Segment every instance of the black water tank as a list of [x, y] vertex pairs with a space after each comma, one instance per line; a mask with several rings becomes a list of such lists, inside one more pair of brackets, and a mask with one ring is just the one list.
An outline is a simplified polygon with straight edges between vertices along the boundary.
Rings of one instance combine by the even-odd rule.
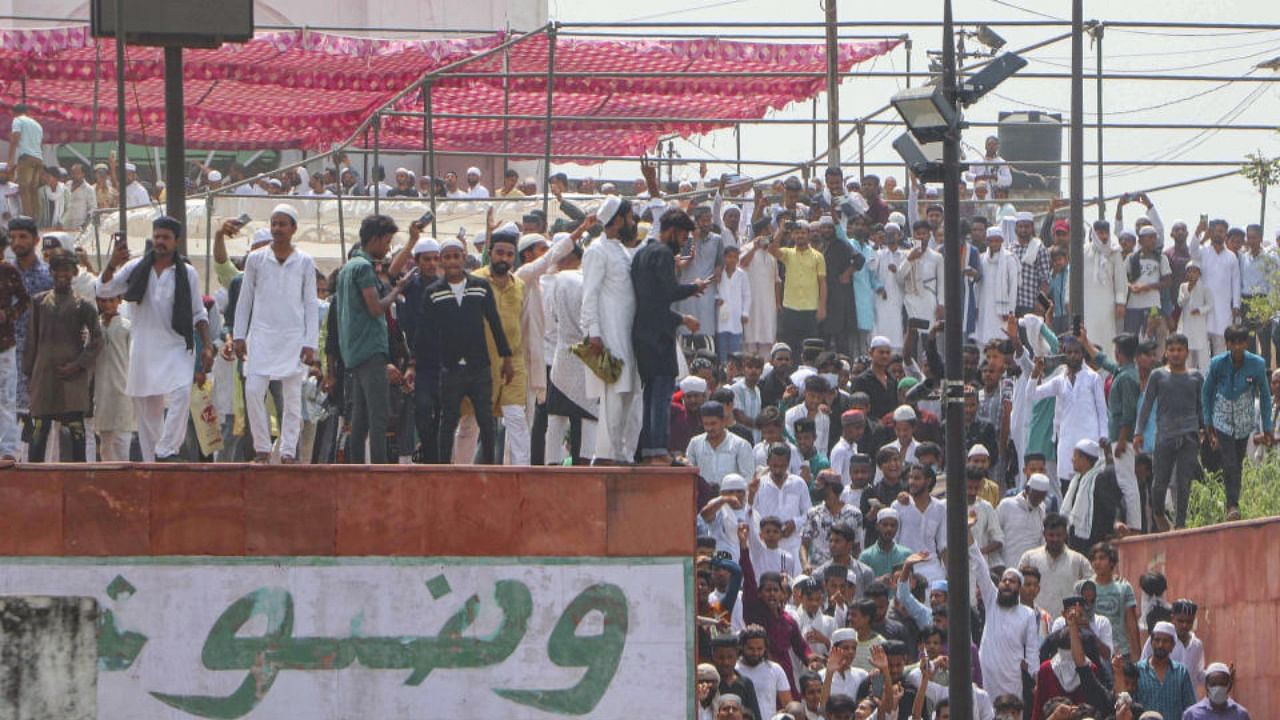
[[1012, 191], [1050, 192], [1055, 196], [1061, 195], [1062, 159], [1063, 142], [1062, 135], [1062, 115], [1037, 111], [1021, 111], [1017, 112], [1000, 112], [998, 119], [999, 123], [998, 134], [1001, 146], [1000, 155], [1012, 165]]

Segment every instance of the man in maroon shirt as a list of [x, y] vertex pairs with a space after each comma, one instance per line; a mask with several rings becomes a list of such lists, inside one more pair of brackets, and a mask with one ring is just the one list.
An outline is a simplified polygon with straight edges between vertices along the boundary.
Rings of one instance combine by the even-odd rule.
[[813, 656], [813, 652], [803, 637], [796, 621], [785, 609], [786, 596], [783, 588], [781, 574], [770, 572], [763, 573], [757, 582], [755, 570], [751, 563], [749, 548], [745, 538], [742, 542], [741, 562], [744, 578], [742, 595], [743, 609], [743, 619], [746, 624], [757, 624], [763, 627], [767, 634], [769, 657], [781, 666], [787, 676], [792, 697], [799, 697], [796, 674], [793, 670], [789, 650], [793, 651], [806, 665]]

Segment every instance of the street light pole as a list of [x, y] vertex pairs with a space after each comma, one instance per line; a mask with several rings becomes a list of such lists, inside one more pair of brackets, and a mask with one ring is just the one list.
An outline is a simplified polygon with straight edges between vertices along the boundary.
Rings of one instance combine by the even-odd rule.
[[840, 144], [839, 67], [837, 0], [824, 0], [826, 20], [827, 91], [828, 107], [827, 129], [828, 145], [827, 166], [838, 167], [841, 162], [839, 148]]
[[[959, 152], [961, 125], [957, 109], [957, 121], [946, 133], [943, 146], [944, 192], [945, 381], [944, 389], [946, 437], [945, 464], [946, 473], [947, 567], [948, 586], [953, 589], [948, 595], [948, 653], [950, 682], [948, 688], [951, 717], [972, 718], [973, 696], [971, 679], [969, 575], [964, 433], [963, 338], [964, 298], [960, 235]], [[942, 89], [947, 102], [953, 107], [958, 107], [956, 58], [951, 0], [944, 0]]]
[[[1072, 59], [1070, 143], [1070, 267], [1079, 270], [1069, 273], [1069, 303], [1074, 327], [1082, 321], [1084, 300], [1084, 265], [1083, 250], [1085, 237], [1083, 151], [1084, 136], [1083, 81], [1083, 0], [1072, 0], [1072, 39], [1071, 43]], [[1105, 343], [1109, 343], [1111, 338], [1098, 338]], [[1099, 132], [1101, 132], [1101, 115], [1099, 115]]]

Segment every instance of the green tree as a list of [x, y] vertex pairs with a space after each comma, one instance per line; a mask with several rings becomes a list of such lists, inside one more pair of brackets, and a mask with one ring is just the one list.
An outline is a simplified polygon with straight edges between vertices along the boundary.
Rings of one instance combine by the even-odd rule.
[[1261, 194], [1261, 207], [1259, 223], [1265, 227], [1265, 217], [1268, 187], [1280, 185], [1280, 158], [1265, 158], [1260, 151], [1246, 155], [1247, 162], [1240, 168], [1240, 173], [1248, 179]]

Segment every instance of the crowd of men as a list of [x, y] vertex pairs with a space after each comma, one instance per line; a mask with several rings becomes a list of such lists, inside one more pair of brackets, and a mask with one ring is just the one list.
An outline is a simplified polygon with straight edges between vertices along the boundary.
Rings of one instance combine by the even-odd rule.
[[[211, 254], [220, 290], [204, 297], [198, 272], [181, 253], [186, 227], [160, 216], [141, 256], [120, 237], [101, 270], [41, 228], [72, 225], [112, 194], [110, 165], [91, 182], [74, 166], [68, 183], [38, 160], [38, 124], [18, 108], [9, 166], [18, 170], [16, 199], [6, 194], [5, 260], [0, 263], [0, 460], [583, 464], [690, 464], [699, 473], [699, 713], [715, 718], [946, 718], [946, 562], [970, 562], [974, 578], [973, 650], [979, 718], [1248, 717], [1228, 696], [1235, 672], [1203, 658], [1192, 601], [1165, 602], [1161, 576], [1143, 577], [1141, 599], [1119, 574], [1113, 538], [1185, 526], [1191, 485], [1208, 470], [1221, 470], [1228, 519], [1237, 518], [1244, 462], [1273, 441], [1271, 326], [1249, 308], [1270, 293], [1277, 260], [1257, 225], [1239, 229], [1220, 219], [1164, 225], [1150, 198], [1137, 194], [1087, 230], [1084, 308], [1069, 307], [1068, 228], [1056, 200], [1041, 220], [1002, 201], [1008, 173], [993, 141], [968, 180], [960, 293], [943, 289], [942, 209], [926, 189], [828, 169], [823, 178], [689, 183], [667, 198], [649, 161], [626, 196], [615, 186], [582, 188], [603, 196], [590, 214], [566, 199], [567, 176], [549, 178], [563, 220], [532, 212], [520, 224], [489, 221], [479, 244], [425, 237], [422, 221], [402, 230], [387, 215], [366, 216], [346, 263], [326, 277], [294, 242], [299, 212], [282, 197], [266, 227], [246, 239], [240, 219], [220, 223]], [[247, 194], [490, 197], [478, 169], [420, 181], [406, 169], [364, 185], [344, 157], [313, 176], [294, 170], [235, 188]], [[943, 303], [963, 302], [965, 467], [943, 467]], [[946, 547], [945, 472], [964, 473], [972, 542], [966, 550]], [[538, 191], [508, 171], [496, 195], [515, 198]], [[1121, 215], [1132, 199], [1146, 210], [1129, 228]], [[202, 183], [223, 184], [220, 171], [201, 167]], [[227, 183], [248, 178], [236, 165]], [[43, 184], [28, 194], [33, 170]]]

